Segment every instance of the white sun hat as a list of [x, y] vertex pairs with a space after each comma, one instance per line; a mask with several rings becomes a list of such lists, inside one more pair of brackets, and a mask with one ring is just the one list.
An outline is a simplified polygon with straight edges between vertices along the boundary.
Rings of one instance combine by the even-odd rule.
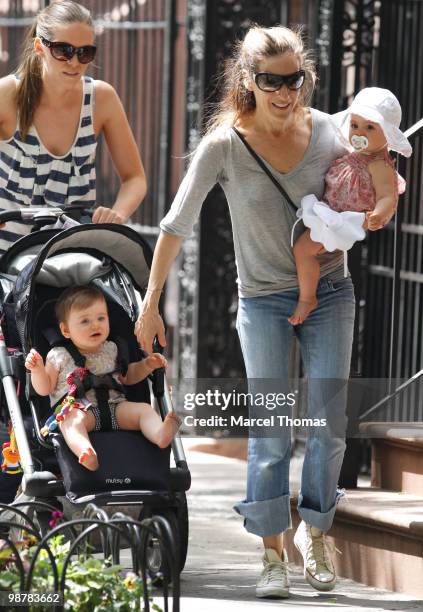
[[348, 141], [349, 137], [350, 118], [351, 114], [355, 114], [368, 120], [379, 124], [384, 132], [387, 142], [388, 148], [401, 154], [408, 158], [412, 153], [412, 148], [410, 143], [399, 127], [401, 121], [402, 113], [400, 103], [394, 94], [389, 90], [377, 87], [369, 87], [361, 90], [355, 97], [349, 108], [332, 116], [332, 120], [336, 127], [340, 130], [343, 137]]

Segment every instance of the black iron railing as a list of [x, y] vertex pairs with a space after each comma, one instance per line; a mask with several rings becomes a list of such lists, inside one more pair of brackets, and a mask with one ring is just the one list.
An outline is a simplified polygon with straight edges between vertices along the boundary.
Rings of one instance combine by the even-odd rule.
[[[359, 417], [360, 422], [371, 419], [390, 421], [421, 421], [423, 417], [422, 402], [422, 385], [418, 384], [423, 373], [423, 331], [422, 326], [423, 298], [422, 247], [414, 243], [423, 241], [423, 223], [417, 223], [421, 218], [414, 219], [415, 223], [410, 223], [410, 219], [406, 218], [406, 208], [400, 202], [394, 221], [393, 250], [393, 263], [387, 274], [392, 277], [392, 303], [389, 330], [388, 392], [383, 398], [379, 399]], [[412, 351], [417, 368], [412, 374], [408, 373], [404, 380], [399, 380], [404, 374], [403, 356], [401, 332], [407, 326], [412, 326], [414, 332], [408, 351]], [[423, 134], [423, 117], [404, 133], [414, 145], [414, 169], [418, 171], [422, 158], [422, 143], [418, 142]], [[412, 192], [411, 196], [417, 204], [417, 211], [421, 208], [422, 188], [419, 172], [413, 172], [407, 168], [407, 163], [397, 160], [401, 170], [407, 177], [407, 181]], [[416, 271], [404, 270], [404, 260], [408, 263], [404, 240], [404, 232], [416, 252]], [[411, 283], [418, 284], [414, 292], [405, 286]], [[413, 244], [410, 238], [410, 233], [416, 237]], [[413, 359], [408, 359], [408, 367]], [[413, 179], [418, 184], [412, 184]]]
[[[76, 558], [81, 565], [81, 576], [85, 572], [87, 582], [90, 559], [105, 573], [116, 574], [117, 580], [139, 597], [138, 602], [132, 601], [135, 610], [163, 609], [156, 604], [151, 606], [151, 582], [148, 577], [148, 556], [151, 552], [152, 538], [159, 547], [164, 571], [160, 574], [161, 596], [164, 612], [169, 610], [169, 584], [172, 583], [172, 612], [179, 612], [180, 586], [175, 540], [169, 522], [162, 516], [157, 515], [138, 521], [120, 512], [109, 517], [104, 510], [91, 503], [87, 505], [81, 518], [68, 520], [59, 508], [41, 501], [31, 501], [8, 505], [0, 503], [0, 568], [3, 580], [0, 592], [2, 603], [14, 594], [31, 593], [40, 589], [41, 583], [52, 587], [49, 595], [56, 594], [59, 604], [53, 605], [56, 599], [50, 599], [49, 609], [60, 611], [71, 608], [66, 602], [74, 593], [69, 592], [68, 580], [75, 579], [76, 568], [71, 564]], [[128, 569], [123, 571], [120, 562], [120, 551], [123, 547], [129, 549], [131, 573], [128, 577]], [[49, 563], [47, 575], [45, 569], [41, 571], [38, 564], [43, 557]], [[112, 602], [107, 602], [107, 590], [104, 586], [103, 591], [105, 609], [111, 609]], [[95, 590], [101, 588], [99, 584], [84, 585], [82, 580], [81, 588]], [[142, 587], [136, 590], [136, 580], [142, 580]], [[8, 579], [11, 587], [4, 587]], [[82, 568], [84, 560], [89, 563]], [[49, 573], [53, 579], [48, 578]]]

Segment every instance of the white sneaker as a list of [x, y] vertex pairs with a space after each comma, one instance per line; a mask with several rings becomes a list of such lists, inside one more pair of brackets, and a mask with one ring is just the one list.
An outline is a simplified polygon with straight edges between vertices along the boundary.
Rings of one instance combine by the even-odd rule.
[[332, 560], [332, 556], [336, 550], [334, 545], [328, 542], [325, 535], [321, 530], [301, 521], [294, 537], [294, 544], [303, 557], [304, 563], [304, 577], [311, 586], [320, 591], [330, 591], [335, 587], [336, 581], [336, 574]]
[[285, 598], [289, 597], [288, 557], [285, 550], [283, 552], [283, 561], [274, 549], [265, 549], [265, 553], [263, 557], [263, 563], [264, 567], [256, 585], [256, 597], [261, 598]]

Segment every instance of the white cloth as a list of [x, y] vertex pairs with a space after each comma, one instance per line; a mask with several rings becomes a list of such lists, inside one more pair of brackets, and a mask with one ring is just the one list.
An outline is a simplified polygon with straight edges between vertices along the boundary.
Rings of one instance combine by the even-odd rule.
[[304, 197], [301, 202], [301, 209], [296, 213], [303, 221], [304, 225], [311, 229], [310, 234], [312, 240], [323, 245], [326, 251], [331, 252], [338, 250], [346, 251], [350, 249], [356, 241], [365, 239], [365, 231], [362, 226], [365, 219], [365, 214], [361, 212], [348, 211], [338, 212], [333, 210], [324, 202], [318, 200], [315, 195], [311, 194]]

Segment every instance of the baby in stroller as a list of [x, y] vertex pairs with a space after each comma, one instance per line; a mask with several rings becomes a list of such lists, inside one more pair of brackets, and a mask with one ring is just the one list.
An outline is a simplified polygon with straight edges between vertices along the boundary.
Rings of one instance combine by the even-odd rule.
[[[161, 448], [165, 448], [171, 443], [182, 422], [175, 412], [169, 412], [163, 422], [150, 404], [127, 401], [122, 385], [133, 385], [149, 376], [155, 369], [166, 367], [166, 360], [160, 353], [154, 353], [139, 361], [129, 364], [125, 376], [118, 374], [116, 365], [118, 350], [115, 343], [107, 340], [110, 331], [107, 305], [103, 292], [95, 286], [77, 286], [65, 290], [60, 296], [55, 309], [61, 333], [85, 357], [87, 370], [98, 377], [110, 373], [113, 378], [108, 401], [112, 429], [141, 430], [146, 438]], [[31, 382], [36, 392], [43, 396], [49, 395], [53, 408], [63, 400], [70, 410], [61, 412], [57, 419], [62, 434], [73, 453], [78, 457], [79, 463], [89, 470], [96, 471], [99, 466], [97, 455], [87, 433], [100, 429], [100, 412], [93, 389], [88, 389], [84, 395], [79, 394], [78, 401], [69, 402], [69, 374], [77, 376], [76, 387], [81, 382], [80, 374], [71, 353], [62, 345], [51, 349], [47, 355], [45, 365], [41, 356], [33, 347], [28, 354], [24, 365], [31, 373]]]

